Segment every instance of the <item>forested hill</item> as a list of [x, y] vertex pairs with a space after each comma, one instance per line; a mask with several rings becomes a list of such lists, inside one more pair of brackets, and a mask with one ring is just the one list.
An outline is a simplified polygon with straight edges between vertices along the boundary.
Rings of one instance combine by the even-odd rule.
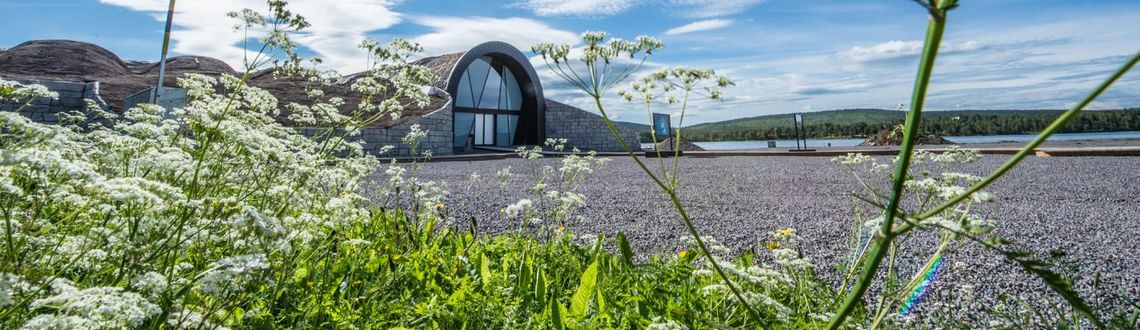
[[[1043, 129], [1063, 111], [1059, 110], [959, 110], [955, 111], [930, 111], [923, 114], [923, 131], [946, 136], [1014, 134], [1034, 133]], [[804, 117], [808, 138], [837, 138], [864, 137], [875, 133], [889, 126], [904, 123], [906, 111], [873, 109], [845, 109], [806, 113]], [[793, 117], [790, 113], [737, 119], [719, 122], [701, 124], [685, 127], [684, 135], [695, 141], [762, 140], [773, 139], [788, 139], [794, 136]], [[1140, 107], [1130, 109], [1086, 111], [1079, 115], [1063, 128], [1061, 132], [1140, 131]], [[630, 123], [620, 123], [627, 127], [646, 133], [649, 126]]]

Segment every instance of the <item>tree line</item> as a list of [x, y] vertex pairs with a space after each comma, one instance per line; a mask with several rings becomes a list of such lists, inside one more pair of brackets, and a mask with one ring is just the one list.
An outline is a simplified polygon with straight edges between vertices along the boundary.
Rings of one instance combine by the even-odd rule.
[[[1060, 112], [1049, 111], [1038, 114], [1023, 115], [1019, 114], [982, 114], [974, 113], [955, 116], [944, 115], [931, 118], [924, 118], [921, 128], [924, 132], [946, 136], [997, 135], [1012, 134], [1032, 134], [1040, 131], [1050, 124]], [[1125, 131], [1140, 131], [1140, 109], [1128, 109], [1126, 110], [1092, 111], [1083, 112], [1064, 126], [1060, 131], [1064, 133]], [[795, 139], [795, 129], [791, 126], [776, 126], [723, 131], [683, 130], [684, 137], [693, 141], [729, 141]], [[901, 120], [882, 123], [868, 123], [858, 122], [847, 124], [826, 123], [807, 125], [805, 129], [808, 138], [863, 138], [877, 133], [883, 130], [904, 123]], [[649, 141], [649, 133], [644, 133], [642, 141]]]

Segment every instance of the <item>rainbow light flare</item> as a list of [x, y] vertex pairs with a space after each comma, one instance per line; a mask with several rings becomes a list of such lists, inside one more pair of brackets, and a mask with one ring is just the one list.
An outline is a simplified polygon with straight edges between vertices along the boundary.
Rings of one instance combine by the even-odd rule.
[[937, 275], [943, 262], [943, 256], [939, 255], [932, 266], [923, 276], [922, 280], [909, 295], [905, 303], [899, 308], [899, 317], [906, 317], [914, 308], [925, 294], [928, 288]]

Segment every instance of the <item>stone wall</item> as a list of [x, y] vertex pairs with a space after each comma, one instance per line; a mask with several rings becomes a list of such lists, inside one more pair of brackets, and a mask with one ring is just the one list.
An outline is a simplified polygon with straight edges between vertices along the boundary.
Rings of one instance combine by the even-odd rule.
[[[36, 122], [47, 123], [58, 123], [60, 113], [86, 110], [86, 99], [94, 100], [104, 109], [108, 108], [98, 95], [99, 82], [75, 82], [13, 79], [5, 79], [27, 85], [38, 84], [46, 87], [50, 90], [59, 94], [59, 99], [43, 98], [38, 98], [34, 100], [27, 106], [20, 110], [20, 114]], [[24, 103], [0, 102], [0, 111], [14, 111], [21, 108]]]
[[[388, 128], [366, 128], [361, 130], [361, 134], [350, 139], [363, 140], [365, 151], [380, 158], [397, 157], [411, 157], [411, 146], [402, 143], [402, 139], [411, 131], [411, 127], [416, 124], [420, 124], [420, 130], [428, 131], [428, 136], [420, 142], [419, 151], [431, 150], [434, 156], [453, 155], [453, 143], [452, 114], [451, 105], [447, 104], [444, 108], [409, 122]], [[312, 137], [322, 133], [328, 129], [320, 128], [297, 128], [301, 134]], [[380, 149], [389, 144], [396, 148], [385, 154], [380, 154]]]
[[[591, 150], [603, 152], [625, 151], [605, 123], [604, 119], [599, 115], [565, 104], [554, 101], [546, 100], [546, 138], [564, 138], [568, 140], [568, 147], [576, 147], [582, 150]], [[618, 126], [617, 129], [627, 144], [636, 151], [640, 148], [640, 138], [637, 132]]]

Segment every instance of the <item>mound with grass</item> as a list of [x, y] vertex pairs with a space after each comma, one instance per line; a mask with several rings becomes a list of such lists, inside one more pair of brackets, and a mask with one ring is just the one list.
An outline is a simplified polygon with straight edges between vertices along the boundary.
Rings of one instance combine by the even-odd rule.
[[[897, 146], [902, 145], [903, 137], [902, 131], [897, 127], [884, 129], [869, 137], [863, 142], [858, 146]], [[930, 134], [922, 133], [917, 138], [917, 144], [922, 145], [951, 145], [955, 143], [944, 138], [936, 134]]]

